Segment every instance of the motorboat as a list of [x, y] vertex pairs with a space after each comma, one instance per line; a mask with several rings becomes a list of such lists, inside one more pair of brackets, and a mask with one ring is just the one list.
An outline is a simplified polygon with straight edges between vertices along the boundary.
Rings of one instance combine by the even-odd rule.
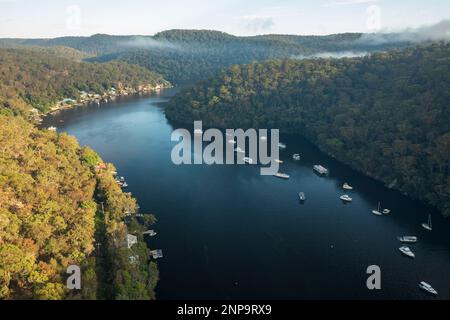
[[343, 201], [346, 202], [351, 202], [354, 200], [348, 195], [343, 195], [339, 198]]
[[415, 255], [409, 247], [405, 246], [404, 246], [400, 248], [399, 247], [400, 252], [406, 256], [414, 259], [415, 257]]
[[429, 284], [423, 281], [421, 283], [420, 281], [419, 288], [421, 289], [432, 295], [437, 296], [438, 294], [438, 292]]

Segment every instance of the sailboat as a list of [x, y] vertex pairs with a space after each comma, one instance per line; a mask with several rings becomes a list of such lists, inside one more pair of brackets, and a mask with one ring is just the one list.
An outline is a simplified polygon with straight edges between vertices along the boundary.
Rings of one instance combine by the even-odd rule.
[[431, 214], [429, 214], [428, 219], [428, 223], [424, 223], [423, 222], [422, 227], [425, 229], [429, 231], [432, 231], [432, 221]]
[[380, 210], [381, 210], [381, 204], [382, 203], [378, 202], [378, 208], [377, 210], [373, 210], [372, 213], [378, 216], [382, 216], [382, 214]]

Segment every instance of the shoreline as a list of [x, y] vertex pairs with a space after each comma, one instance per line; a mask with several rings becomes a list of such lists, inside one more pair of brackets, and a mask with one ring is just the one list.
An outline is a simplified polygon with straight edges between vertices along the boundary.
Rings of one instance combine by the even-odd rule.
[[60, 112], [73, 109], [77, 107], [87, 107], [94, 104], [97, 105], [106, 104], [120, 98], [135, 96], [145, 96], [155, 94], [174, 87], [171, 83], [164, 83], [156, 86], [150, 85], [141, 85], [136, 88], [127, 87], [119, 90], [111, 89], [102, 93], [92, 93], [80, 92], [80, 96], [77, 100], [66, 98], [58, 102], [47, 112], [43, 113], [34, 111], [34, 116], [32, 116], [32, 121], [39, 128], [43, 129], [42, 124], [46, 118], [60, 113]]

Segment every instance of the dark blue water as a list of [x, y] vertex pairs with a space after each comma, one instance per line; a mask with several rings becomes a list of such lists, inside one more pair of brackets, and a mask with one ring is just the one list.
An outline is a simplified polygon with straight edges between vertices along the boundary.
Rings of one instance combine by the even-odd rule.
[[[150, 242], [152, 247], [162, 249], [165, 257], [159, 263], [161, 278], [157, 291], [158, 299], [426, 299], [430, 298], [418, 289], [418, 282], [427, 281], [440, 292], [439, 298], [450, 298], [450, 225], [435, 212], [421, 204], [399, 194], [333, 160], [299, 137], [286, 136], [281, 138], [289, 147], [280, 157], [285, 161], [281, 171], [291, 174], [291, 179], [287, 181], [260, 175], [258, 166], [174, 166], [170, 156], [174, 145], [169, 138], [174, 128], [164, 116], [164, 103], [170, 95], [170, 91], [162, 96], [123, 99], [100, 107], [85, 107], [67, 111], [46, 121], [77, 137], [82, 145], [91, 145], [106, 161], [113, 162], [130, 185], [129, 189], [138, 200], [143, 212], [152, 213], [158, 217], [156, 228], [158, 236]], [[382, 273], [382, 291], [369, 291], [366, 286], [366, 270], [369, 265], [380, 265]], [[417, 235], [420, 242], [410, 247], [416, 254], [415, 260], [403, 257], [398, 250], [401, 245], [396, 238], [401, 235]], [[331, 169], [330, 177], [321, 178], [313, 173], [312, 166], [319, 163]], [[371, 213], [379, 201], [393, 212], [389, 216], [377, 217]], [[433, 213], [434, 230], [430, 234], [419, 226], [427, 220], [428, 211]], [[345, 205], [338, 199], [345, 192], [353, 196], [353, 203]], [[305, 205], [299, 205], [298, 194], [302, 190], [308, 195]], [[344, 192], [341, 187], [345, 181], [355, 187], [355, 191]], [[292, 161], [292, 153], [302, 153], [302, 162]]]

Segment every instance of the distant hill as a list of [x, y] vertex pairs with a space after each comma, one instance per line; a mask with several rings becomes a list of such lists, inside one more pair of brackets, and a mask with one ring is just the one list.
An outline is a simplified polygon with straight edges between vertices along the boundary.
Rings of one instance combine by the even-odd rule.
[[204, 79], [235, 64], [241, 64], [272, 59], [310, 56], [321, 52], [376, 52], [391, 48], [408, 46], [408, 42], [395, 40], [369, 44], [361, 40], [364, 34], [350, 33], [325, 36], [267, 35], [248, 37], [240, 37], [217, 31], [209, 30], [168, 30], [152, 36], [114, 36], [99, 34], [88, 37], [65, 37], [53, 39], [0, 39], [0, 47], [23, 46], [43, 46], [47, 47], [58, 46], [69, 47], [96, 57], [88, 61], [103, 62], [114, 60], [121, 60], [142, 66], [159, 73], [173, 83], [185, 83]]
[[[10, 112], [15, 113], [24, 113], [29, 105], [43, 112], [47, 111], [55, 102], [65, 98], [77, 98], [80, 90], [100, 93], [120, 84], [131, 87], [136, 87], [143, 84], [150, 84], [154, 85], [166, 83], [162, 76], [147, 69], [137, 66], [118, 61], [101, 64], [73, 61], [78, 54], [77, 50], [58, 47], [41, 48], [33, 47], [28, 49], [0, 49], [0, 113]], [[62, 58], [61, 56], [70, 56], [71, 59]]]
[[358, 170], [441, 210], [445, 215], [450, 216], [450, 43], [441, 43], [416, 48], [374, 54], [370, 57], [351, 59], [278, 60], [233, 67], [221, 74], [182, 92], [172, 99], [166, 110], [167, 117], [178, 122], [191, 123], [195, 120], [203, 120], [204, 125], [227, 128], [279, 128], [284, 132], [302, 134], [325, 151]]

